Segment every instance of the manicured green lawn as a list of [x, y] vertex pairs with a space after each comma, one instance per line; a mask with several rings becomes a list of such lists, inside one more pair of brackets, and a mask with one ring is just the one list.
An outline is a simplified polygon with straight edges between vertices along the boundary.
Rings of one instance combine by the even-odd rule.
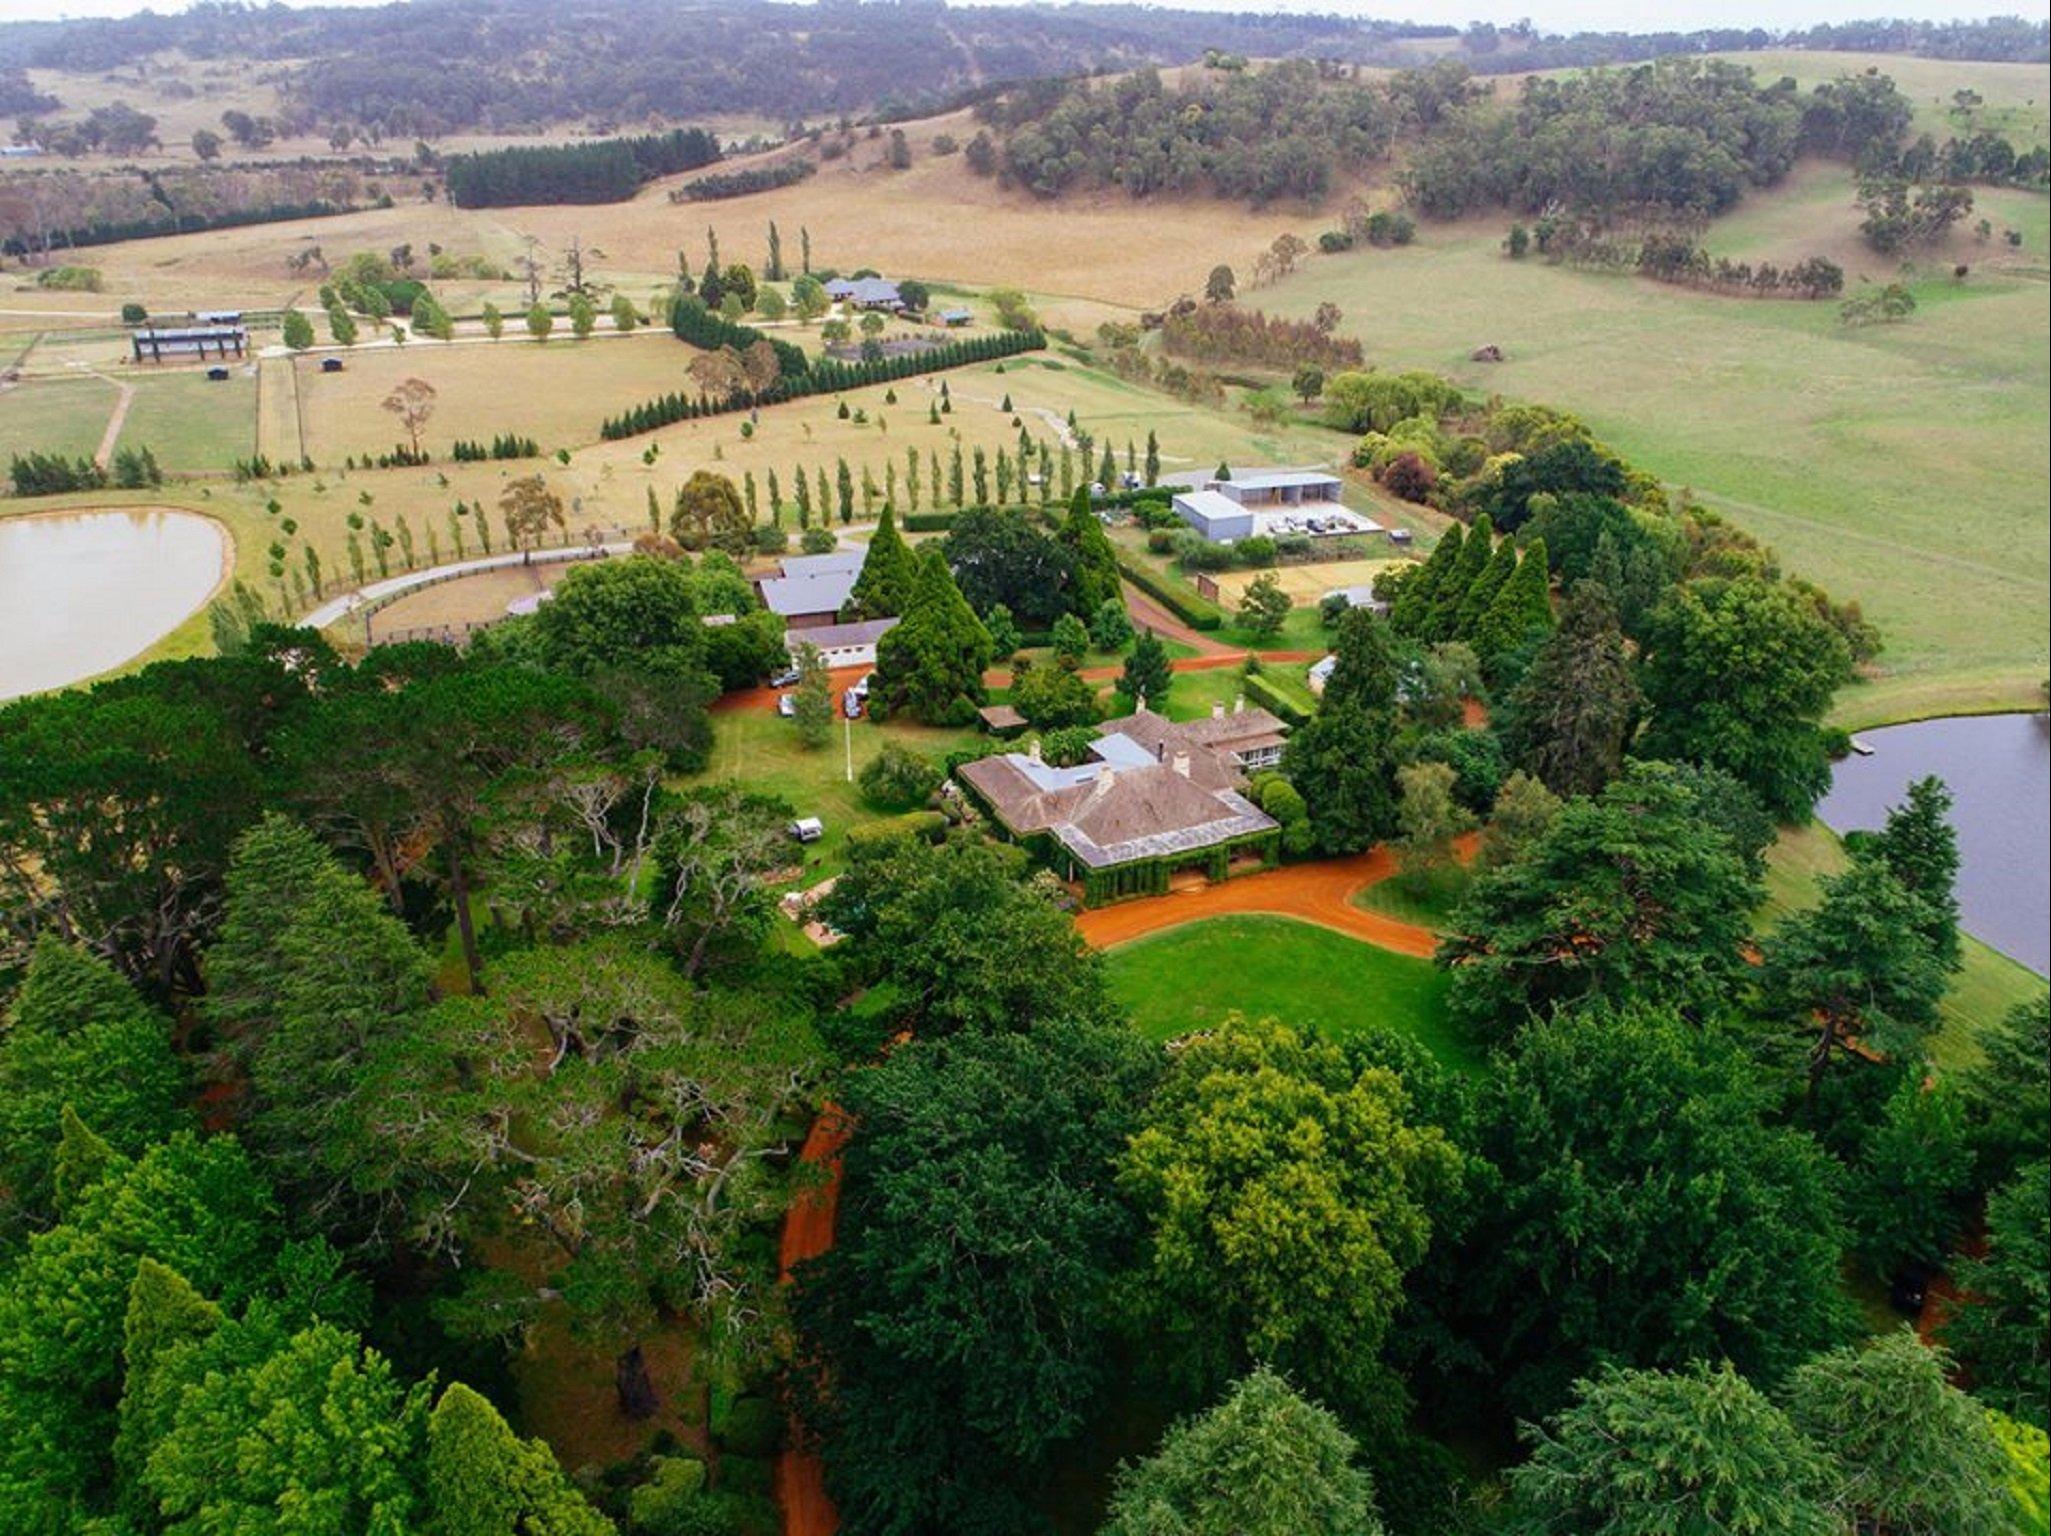
[[845, 837], [851, 826], [885, 816], [862, 801], [858, 784], [849, 777], [850, 751], [854, 775], [892, 739], [937, 760], [945, 753], [984, 740], [975, 730], [939, 730], [912, 724], [881, 724], [866, 718], [847, 723], [837, 716], [828, 745], [815, 750], [801, 745], [795, 723], [770, 712], [738, 711], [714, 715], [715, 743], [709, 769], [694, 782], [738, 781], [755, 791], [778, 795], [790, 802], [795, 816], [818, 816], [826, 825], [821, 841], [793, 851], [802, 861], [804, 886], [838, 872], [845, 864]]
[[1445, 1064], [1466, 1071], [1478, 1070], [1482, 1058], [1448, 1023], [1445, 1005], [1447, 978], [1427, 961], [1401, 956], [1320, 927], [1279, 916], [1248, 915], [1206, 919], [1114, 948], [1105, 955], [1114, 994], [1145, 1036], [1163, 1041], [1212, 1026], [1234, 1010], [1250, 1017], [1273, 1016], [1293, 1026], [1315, 1028], [1339, 1039], [1382, 1027], [1413, 1036]]

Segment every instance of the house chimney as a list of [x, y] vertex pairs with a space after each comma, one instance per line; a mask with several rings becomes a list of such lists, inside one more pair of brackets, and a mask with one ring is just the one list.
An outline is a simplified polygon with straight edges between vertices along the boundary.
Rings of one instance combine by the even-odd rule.
[[1030, 761], [1037, 764], [1043, 762], [1041, 740], [1036, 736], [1030, 740], [1028, 747], [1028, 756]]
[[1225, 707], [1222, 701], [1215, 701], [1211, 709], [1211, 717], [1215, 720], [1221, 720], [1225, 718]]
[[1167, 744], [1165, 739], [1157, 743], [1156, 750], [1157, 761], [1165, 761], [1167, 757]]
[[1187, 779], [1190, 775], [1191, 769], [1191, 760], [1187, 751], [1178, 751], [1174, 756], [1172, 764], [1174, 772]]

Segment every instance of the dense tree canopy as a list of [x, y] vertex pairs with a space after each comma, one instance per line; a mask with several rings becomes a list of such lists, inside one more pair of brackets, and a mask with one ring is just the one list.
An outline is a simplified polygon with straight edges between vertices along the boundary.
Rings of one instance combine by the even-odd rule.
[[1466, 1318], [1508, 1401], [1522, 1412], [1549, 1411], [1565, 1400], [1570, 1382], [1605, 1361], [1635, 1367], [1681, 1366], [1694, 1359], [1729, 1360], [1750, 1377], [1771, 1384], [1811, 1352], [1840, 1338], [1848, 1320], [1837, 1277], [1843, 1241], [1833, 1175], [1826, 1156], [1805, 1134], [1767, 1125], [1768, 1100], [1739, 1051], [1666, 1010], [1589, 1010], [1525, 1029], [1518, 1052], [1483, 1090], [1478, 1151], [1496, 1171], [1492, 1197], [1464, 1239], [1455, 1307]]

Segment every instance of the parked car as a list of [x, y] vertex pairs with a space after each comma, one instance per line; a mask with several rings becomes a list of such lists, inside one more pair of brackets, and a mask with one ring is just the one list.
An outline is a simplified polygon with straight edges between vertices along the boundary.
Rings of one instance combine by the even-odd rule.
[[870, 672], [863, 675], [853, 686], [852, 691], [864, 700], [869, 696], [874, 673]]
[[843, 706], [846, 717], [851, 720], [860, 718], [864, 711], [864, 697], [856, 688], [851, 687], [844, 693]]
[[775, 688], [787, 688], [799, 683], [802, 675], [800, 669], [794, 665], [771, 675], [768, 686]]
[[797, 712], [794, 694], [787, 692], [779, 695], [777, 703], [777, 713], [784, 718], [794, 718]]
[[818, 817], [805, 817], [791, 821], [787, 827], [787, 835], [801, 843], [817, 842], [823, 835], [823, 823]]

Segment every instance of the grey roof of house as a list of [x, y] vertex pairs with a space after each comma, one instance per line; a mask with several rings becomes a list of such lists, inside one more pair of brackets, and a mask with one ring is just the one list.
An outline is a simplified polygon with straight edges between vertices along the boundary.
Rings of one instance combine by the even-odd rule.
[[966, 308], [950, 308], [940, 312], [940, 318], [945, 321], [969, 320], [973, 318], [973, 311]]
[[785, 577], [805, 577], [845, 571], [859, 572], [866, 558], [866, 551], [859, 549], [835, 551], [819, 555], [788, 557], [779, 561], [779, 573]]
[[1247, 489], [1266, 489], [1337, 485], [1343, 484], [1341, 477], [1328, 471], [1283, 469], [1279, 470], [1255, 470], [1244, 473], [1234, 472], [1231, 483]]
[[1343, 597], [1349, 606], [1366, 608], [1377, 611], [1386, 608], [1387, 604], [1375, 596], [1371, 585], [1361, 584], [1333, 589], [1323, 594], [1321, 601], [1327, 601], [1334, 597]]
[[229, 340], [243, 337], [247, 334], [242, 326], [229, 324], [161, 328], [144, 327], [132, 333], [138, 341], [170, 342], [206, 340]]
[[795, 656], [804, 644], [813, 644], [823, 650], [871, 645], [900, 621], [896, 616], [877, 619], [788, 630], [784, 636], [787, 649]]
[[785, 618], [839, 612], [852, 595], [859, 573], [858, 569], [807, 575], [765, 578], [759, 584], [760, 596], [766, 608], [772, 613]]
[[858, 279], [837, 279], [825, 285], [828, 296], [838, 299], [850, 299], [859, 304], [897, 302], [901, 298], [897, 282], [881, 278], [862, 278]]
[[[1280, 726], [1272, 717], [1256, 709], [1218, 720], [1178, 723], [1147, 711], [1105, 725], [1093, 745], [1094, 760], [1063, 769], [1021, 753], [1002, 754], [965, 763], [957, 772], [989, 802], [999, 819], [1015, 833], [1047, 832], [1082, 863], [1093, 868], [1194, 851], [1272, 828], [1277, 824], [1237, 791], [1238, 774], [1223, 743]], [[1186, 773], [1177, 765], [1186, 756]]]

